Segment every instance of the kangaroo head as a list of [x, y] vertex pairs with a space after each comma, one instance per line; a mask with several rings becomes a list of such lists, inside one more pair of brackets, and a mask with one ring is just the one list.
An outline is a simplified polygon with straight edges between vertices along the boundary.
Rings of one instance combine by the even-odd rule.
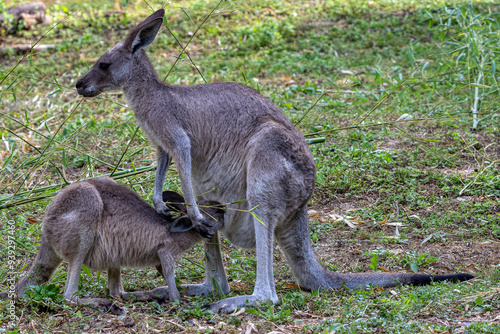
[[87, 97], [93, 97], [98, 95], [104, 91], [123, 89], [132, 78], [142, 73], [137, 73], [137, 63], [141, 61], [141, 58], [145, 58], [144, 48], [153, 42], [162, 24], [165, 11], [160, 9], [147, 18], [142, 22], [132, 29], [124, 40], [105, 52], [89, 70], [86, 74], [77, 81], [76, 86], [78, 94]]

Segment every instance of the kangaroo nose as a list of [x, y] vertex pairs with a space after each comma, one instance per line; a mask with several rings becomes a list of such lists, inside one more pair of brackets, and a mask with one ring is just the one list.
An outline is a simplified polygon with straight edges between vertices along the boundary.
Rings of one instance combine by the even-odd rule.
[[82, 87], [82, 81], [80, 80], [79, 79], [76, 83], [76, 88], [78, 89]]

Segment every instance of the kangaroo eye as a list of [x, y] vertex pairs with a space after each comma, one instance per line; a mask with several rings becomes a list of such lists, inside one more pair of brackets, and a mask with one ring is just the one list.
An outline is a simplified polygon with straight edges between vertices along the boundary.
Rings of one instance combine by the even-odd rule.
[[103, 70], [107, 70], [110, 67], [111, 63], [100, 63], [99, 66], [99, 68]]

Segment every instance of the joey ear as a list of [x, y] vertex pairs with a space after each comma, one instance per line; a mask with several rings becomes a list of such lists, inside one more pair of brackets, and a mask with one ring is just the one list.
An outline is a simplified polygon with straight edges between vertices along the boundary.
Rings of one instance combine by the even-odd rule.
[[163, 191], [162, 196], [163, 201], [166, 202], [170, 202], [183, 203], [185, 200], [183, 196], [178, 193], [174, 191], [170, 191], [166, 190], [168, 191]]
[[189, 230], [193, 228], [193, 225], [191, 219], [190, 220], [188, 216], [183, 216], [174, 221], [174, 222], [171, 226], [169, 230], [171, 231], [169, 232], [184, 232]]
[[162, 198], [163, 202], [167, 202], [168, 204], [167, 205], [172, 209], [176, 211], [182, 212], [187, 214], [187, 210], [184, 204], [185, 200], [183, 196], [176, 192], [172, 191], [164, 191], [162, 194]]
[[147, 18], [141, 23], [131, 30], [127, 36], [124, 42], [124, 46], [133, 54], [138, 50], [146, 47], [151, 44], [154, 40], [162, 24], [165, 11], [161, 9], [151, 15]]

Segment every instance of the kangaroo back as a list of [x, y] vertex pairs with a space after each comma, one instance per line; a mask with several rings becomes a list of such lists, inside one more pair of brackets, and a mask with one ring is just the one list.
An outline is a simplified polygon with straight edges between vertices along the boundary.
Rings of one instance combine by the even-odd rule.
[[42, 234], [60, 256], [69, 260], [89, 250], [93, 244], [103, 215], [104, 207], [99, 191], [89, 182], [82, 182], [80, 183], [72, 184], [61, 190], [51, 203], [44, 217], [42, 229]]

